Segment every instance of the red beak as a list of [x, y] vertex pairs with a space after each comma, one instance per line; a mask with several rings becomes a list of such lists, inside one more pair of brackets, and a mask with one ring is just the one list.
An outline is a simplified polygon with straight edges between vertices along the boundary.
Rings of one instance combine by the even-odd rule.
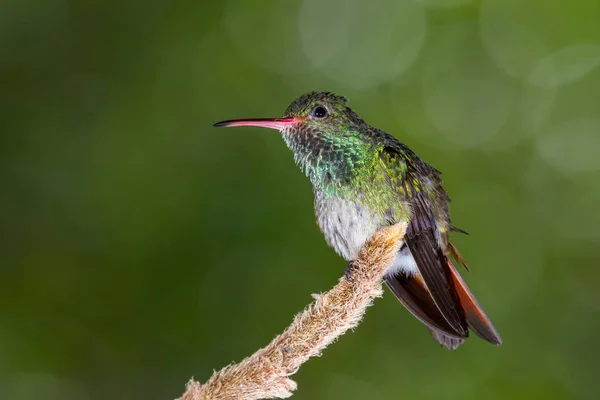
[[219, 122], [213, 125], [215, 127], [227, 127], [248, 126], [252, 126], [269, 128], [279, 130], [285, 129], [301, 121], [296, 118], [256, 118], [254, 119], [248, 119], [228, 120]]

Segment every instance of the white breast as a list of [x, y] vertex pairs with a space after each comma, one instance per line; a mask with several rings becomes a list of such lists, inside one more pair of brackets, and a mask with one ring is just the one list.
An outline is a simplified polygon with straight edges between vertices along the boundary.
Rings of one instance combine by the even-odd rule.
[[329, 245], [333, 247], [342, 257], [348, 261], [354, 260], [365, 242], [375, 233], [382, 224], [381, 218], [379, 218], [369, 209], [351, 201], [332, 196], [328, 197], [322, 198], [317, 197], [315, 201], [315, 208], [318, 224], [323, 232]]
[[[318, 224], [325, 236], [327, 243], [331, 246], [347, 261], [354, 260], [365, 242], [379, 229], [389, 224], [383, 217], [377, 215], [371, 210], [354, 202], [336, 197], [322, 197], [317, 194], [315, 201], [315, 208]], [[400, 271], [412, 275], [418, 272], [417, 266], [408, 248], [404, 247], [399, 253], [387, 274], [393, 274]]]

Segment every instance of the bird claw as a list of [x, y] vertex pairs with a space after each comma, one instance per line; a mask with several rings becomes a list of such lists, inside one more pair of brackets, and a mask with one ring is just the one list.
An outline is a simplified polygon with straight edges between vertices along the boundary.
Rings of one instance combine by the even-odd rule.
[[350, 261], [348, 264], [347, 269], [346, 267], [344, 275], [347, 280], [352, 280], [352, 277], [353, 261]]

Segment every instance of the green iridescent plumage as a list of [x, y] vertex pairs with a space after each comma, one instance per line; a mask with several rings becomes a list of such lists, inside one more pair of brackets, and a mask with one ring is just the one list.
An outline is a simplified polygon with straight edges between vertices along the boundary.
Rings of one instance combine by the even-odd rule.
[[[346, 106], [346, 98], [328, 93], [311, 93], [301, 97], [286, 110], [285, 116], [295, 116], [302, 119], [304, 123], [282, 132], [287, 145], [294, 153], [295, 160], [311, 181], [316, 191], [361, 202], [378, 214], [386, 215], [389, 221], [407, 221], [410, 217], [411, 209], [407, 201], [413, 194], [422, 192], [425, 181], [419, 177], [424, 174], [434, 179], [426, 179], [434, 184], [439, 183], [438, 172], [419, 159], [413, 152], [390, 135], [365, 123], [356, 113]], [[326, 107], [328, 113], [325, 119], [311, 118], [311, 114], [317, 105]], [[444, 193], [440, 193], [443, 200], [448, 200]], [[432, 194], [437, 190], [433, 187]]]

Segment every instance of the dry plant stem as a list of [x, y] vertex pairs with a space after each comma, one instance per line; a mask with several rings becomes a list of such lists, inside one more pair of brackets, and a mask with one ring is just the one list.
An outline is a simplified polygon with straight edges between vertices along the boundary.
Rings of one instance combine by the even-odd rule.
[[241, 400], [290, 397], [297, 384], [289, 379], [309, 357], [320, 355], [322, 350], [349, 329], [356, 327], [374, 298], [382, 295], [382, 278], [399, 250], [407, 224], [397, 224], [379, 231], [365, 244], [353, 264], [349, 278], [345, 276], [329, 292], [319, 295], [314, 295], [315, 301], [295, 317], [291, 325], [268, 345], [242, 361], [214, 373], [204, 385], [191, 379], [181, 400], [220, 399], [234, 399]]

